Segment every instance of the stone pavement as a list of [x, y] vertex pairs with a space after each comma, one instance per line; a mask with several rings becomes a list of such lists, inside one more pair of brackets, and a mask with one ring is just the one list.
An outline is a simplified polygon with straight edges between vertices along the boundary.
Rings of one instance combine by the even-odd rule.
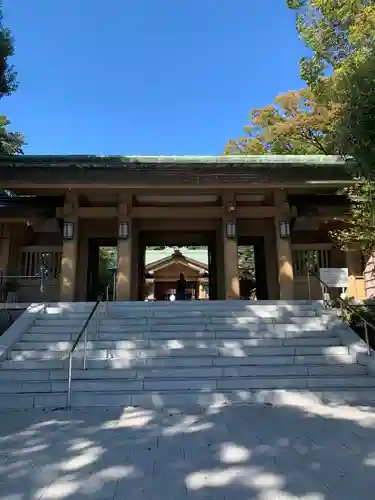
[[375, 410], [371, 408], [329, 407], [311, 399], [305, 401], [301, 396], [278, 406], [253, 405], [225, 407], [199, 412], [174, 410], [159, 412], [137, 408], [107, 411], [98, 409], [82, 411], [15, 412], [0, 414], [0, 500], [230, 500], [358, 500], [375, 498]]

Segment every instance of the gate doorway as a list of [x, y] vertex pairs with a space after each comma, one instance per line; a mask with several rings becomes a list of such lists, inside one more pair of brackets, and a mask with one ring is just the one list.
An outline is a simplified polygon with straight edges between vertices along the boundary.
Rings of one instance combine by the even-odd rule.
[[[177, 282], [180, 273], [184, 274], [187, 283], [186, 298], [192, 300], [214, 300], [218, 298], [217, 280], [216, 231], [198, 233], [186, 231], [142, 231], [139, 236], [139, 243], [138, 292], [138, 300], [168, 300], [172, 294], [175, 295]], [[150, 252], [159, 253], [160, 259], [150, 259]]]
[[[106, 286], [116, 271], [117, 263], [117, 240], [96, 238], [96, 239], [88, 239], [88, 263], [86, 301], [96, 301], [99, 296], [105, 292]], [[109, 287], [109, 295], [112, 300], [114, 294], [114, 283], [112, 282]]]
[[240, 282], [240, 292], [241, 298], [246, 299], [268, 300], [268, 290], [266, 264], [264, 237], [240, 237], [238, 239], [238, 258]]

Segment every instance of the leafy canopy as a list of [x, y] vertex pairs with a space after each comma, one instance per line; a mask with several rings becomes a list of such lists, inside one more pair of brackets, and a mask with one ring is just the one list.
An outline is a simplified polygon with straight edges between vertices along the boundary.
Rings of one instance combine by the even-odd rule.
[[10, 124], [9, 120], [4, 116], [0, 116], [0, 154], [12, 155], [17, 154], [22, 154], [23, 151], [22, 148], [25, 143], [24, 137], [21, 133], [15, 132], [10, 132], [7, 128]]
[[4, 27], [3, 22], [3, 16], [0, 9], [0, 99], [11, 94], [17, 87], [16, 73], [13, 66], [9, 62], [9, 58], [14, 55], [14, 42], [10, 30]]
[[370, 180], [375, 181], [375, 130], [374, 126], [375, 118], [375, 40], [369, 46], [347, 61], [337, 73], [334, 83], [333, 96], [340, 109], [332, 129], [341, 154], [356, 158], [357, 170], [355, 174], [363, 176]]
[[[9, 58], [14, 55], [14, 42], [10, 30], [4, 27], [3, 22], [3, 16], [0, 6], [0, 100], [4, 97], [9, 95], [16, 90], [18, 83], [17, 85], [16, 73], [13, 66], [9, 63]], [[23, 135], [17, 132], [10, 132], [8, 128], [10, 124], [10, 122], [6, 116], [0, 116], [0, 154], [14, 155], [15, 154], [22, 154], [22, 148], [25, 144], [25, 139]]]
[[335, 149], [328, 135], [331, 129], [331, 124], [336, 111], [336, 106], [318, 103], [310, 89], [303, 89], [299, 91], [290, 91], [276, 97], [274, 103], [263, 108], [256, 108], [251, 111], [249, 117], [249, 124], [244, 127], [246, 135], [237, 139], [229, 141], [225, 149], [225, 154], [334, 154]]
[[288, 7], [296, 11], [297, 21], [297, 30], [301, 39], [311, 51], [312, 56], [302, 58], [300, 62], [301, 76], [309, 86], [313, 86], [324, 76], [332, 73], [339, 68], [348, 59], [375, 37], [375, 4], [373, 0], [286, 0]]

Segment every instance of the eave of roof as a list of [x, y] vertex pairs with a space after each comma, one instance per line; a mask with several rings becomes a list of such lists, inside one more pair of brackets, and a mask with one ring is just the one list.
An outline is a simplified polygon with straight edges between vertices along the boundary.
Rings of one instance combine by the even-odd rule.
[[165, 267], [169, 265], [178, 263], [207, 271], [208, 271], [208, 265], [202, 262], [187, 257], [182, 254], [180, 255], [172, 254], [172, 255], [146, 265], [146, 272], [156, 271]]
[[175, 165], [188, 165], [192, 164], [196, 167], [202, 165], [202, 166], [213, 165], [219, 166], [236, 165], [253, 165], [258, 167], [276, 165], [296, 165], [315, 167], [334, 166], [343, 167], [348, 163], [352, 163], [352, 160], [333, 155], [235, 155], [213, 156], [111, 156], [89, 155], [18, 155], [14, 156], [4, 155], [0, 155], [0, 165], [18, 166], [16, 165], [35, 167], [65, 166], [88, 167], [106, 167], [119, 168], [128, 165], [134, 166], [137, 165], [141, 166], [150, 164]]

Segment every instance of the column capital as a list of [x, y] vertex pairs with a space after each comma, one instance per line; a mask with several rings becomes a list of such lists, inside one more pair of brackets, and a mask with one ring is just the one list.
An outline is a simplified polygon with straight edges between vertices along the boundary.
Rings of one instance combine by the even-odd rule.
[[63, 212], [64, 219], [75, 219], [78, 217], [79, 205], [79, 196], [77, 191], [73, 190], [70, 190], [65, 193], [65, 199], [64, 203]]
[[287, 192], [282, 189], [278, 189], [274, 191], [274, 204], [277, 209], [278, 209], [278, 213], [277, 217], [282, 218], [284, 218], [290, 216], [290, 208], [287, 196]]
[[231, 191], [232, 192], [227, 192], [222, 195], [222, 203], [223, 215], [223, 219], [228, 220], [235, 220], [236, 216], [236, 196], [235, 192]]
[[120, 194], [118, 198], [117, 213], [120, 220], [128, 220], [131, 214], [132, 204], [132, 196], [128, 194], [124, 193], [120, 193]]

